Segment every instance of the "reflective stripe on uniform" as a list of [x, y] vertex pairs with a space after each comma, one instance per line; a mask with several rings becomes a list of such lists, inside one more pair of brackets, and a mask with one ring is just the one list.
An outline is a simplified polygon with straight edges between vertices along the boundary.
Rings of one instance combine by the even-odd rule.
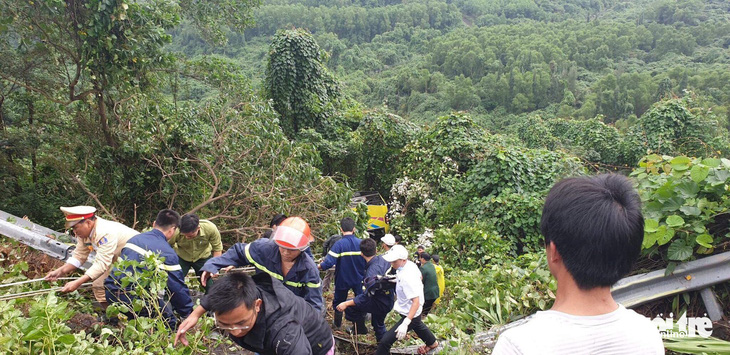
[[357, 251], [343, 252], [338, 254], [331, 250], [327, 253], [330, 255], [334, 257], [334, 258], [338, 258], [341, 256], [360, 256], [361, 254], [361, 252]]
[[[126, 243], [123, 248], [126, 248], [131, 250], [145, 257], [147, 257], [153, 254], [150, 250], [146, 250], [134, 244]], [[179, 264], [173, 265], [169, 265], [163, 264], [158, 266], [165, 271], [174, 271], [181, 270], [181, 266]]]
[[299, 283], [291, 281], [284, 281], [283, 276], [267, 269], [267, 268], [255, 261], [252, 257], [249, 250], [251, 244], [247, 244], [245, 248], [245, 254], [248, 261], [258, 269], [283, 282], [287, 285], [294, 287], [305, 287], [317, 288], [321, 286], [321, 283]]

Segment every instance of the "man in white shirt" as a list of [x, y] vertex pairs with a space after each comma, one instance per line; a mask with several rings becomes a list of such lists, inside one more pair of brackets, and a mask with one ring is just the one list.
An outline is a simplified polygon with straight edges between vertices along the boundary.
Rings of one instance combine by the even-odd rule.
[[410, 329], [414, 330], [419, 338], [426, 344], [418, 349], [419, 354], [424, 354], [439, 346], [434, 335], [422, 321], [420, 316], [422, 311], [424, 300], [424, 293], [420, 270], [414, 263], [408, 260], [408, 251], [401, 245], [396, 244], [386, 253], [381, 257], [391, 263], [392, 268], [396, 271], [396, 300], [393, 308], [402, 318], [389, 330], [383, 336], [378, 345], [376, 355], [387, 355], [396, 339], [402, 340]]
[[550, 310], [536, 313], [527, 323], [505, 331], [498, 340], [492, 354], [664, 354], [662, 339], [656, 327], [646, 318], [617, 304], [612, 298], [610, 287], [629, 272], [639, 255], [643, 238], [644, 221], [641, 210], [639, 197], [626, 177], [613, 173], [596, 176], [565, 179], [555, 184], [546, 198], [541, 221], [541, 231], [545, 239], [548, 266], [557, 283], [556, 299]]

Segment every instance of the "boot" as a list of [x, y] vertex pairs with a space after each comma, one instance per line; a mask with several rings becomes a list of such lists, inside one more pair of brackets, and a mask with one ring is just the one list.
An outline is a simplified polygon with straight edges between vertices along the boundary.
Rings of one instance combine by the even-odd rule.
[[364, 319], [361, 319], [361, 320], [354, 322], [352, 327], [348, 329], [348, 333], [355, 335], [366, 335], [368, 332], [368, 330]]
[[334, 316], [334, 324], [335, 328], [339, 329], [341, 327], [342, 323], [343, 312], [335, 311]]

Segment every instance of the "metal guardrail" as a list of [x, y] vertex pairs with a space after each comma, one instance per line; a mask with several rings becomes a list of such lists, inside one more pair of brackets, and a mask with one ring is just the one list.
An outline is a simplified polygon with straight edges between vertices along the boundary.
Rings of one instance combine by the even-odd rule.
[[[699, 290], [709, 317], [713, 322], [722, 319], [723, 310], [710, 286], [730, 281], [730, 252], [725, 252], [678, 265], [671, 274], [665, 275], [666, 269], [659, 270], [632, 276], [619, 280], [611, 289], [614, 300], [627, 308], [632, 308], [645, 303], [682, 293]], [[493, 348], [496, 342], [495, 338], [505, 330], [520, 325], [529, 320], [531, 316], [524, 318], [489, 331], [475, 334], [475, 340], [476, 348], [471, 350], [481, 352], [485, 348]]]
[[[69, 240], [74, 243], [76, 239], [32, 222], [18, 217], [0, 210], [0, 234], [8, 237], [23, 243], [54, 258], [64, 261], [70, 257], [75, 248], [75, 244], [64, 242], [63, 239]], [[93, 261], [96, 252], [92, 252], [87, 260], [81, 267], [83, 269], [90, 267]], [[55, 236], [49, 239], [48, 235]]]
[[658, 299], [690, 291], [701, 290], [701, 294], [710, 318], [713, 322], [722, 318], [722, 309], [710, 287], [719, 283], [730, 281], [730, 252], [725, 252], [678, 265], [671, 275], [665, 275], [665, 269], [625, 278], [617, 282], [612, 288], [612, 294], [615, 300], [628, 308], [637, 306]]

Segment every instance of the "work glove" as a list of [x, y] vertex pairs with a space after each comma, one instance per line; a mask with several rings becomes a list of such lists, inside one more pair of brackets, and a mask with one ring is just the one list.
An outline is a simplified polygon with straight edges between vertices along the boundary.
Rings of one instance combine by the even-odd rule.
[[404, 318], [402, 323], [397, 327], [396, 332], [396, 337], [399, 341], [400, 340], [404, 339], [407, 333], [409, 325], [410, 325], [411, 321], [412, 320], [406, 317], [407, 318]]

